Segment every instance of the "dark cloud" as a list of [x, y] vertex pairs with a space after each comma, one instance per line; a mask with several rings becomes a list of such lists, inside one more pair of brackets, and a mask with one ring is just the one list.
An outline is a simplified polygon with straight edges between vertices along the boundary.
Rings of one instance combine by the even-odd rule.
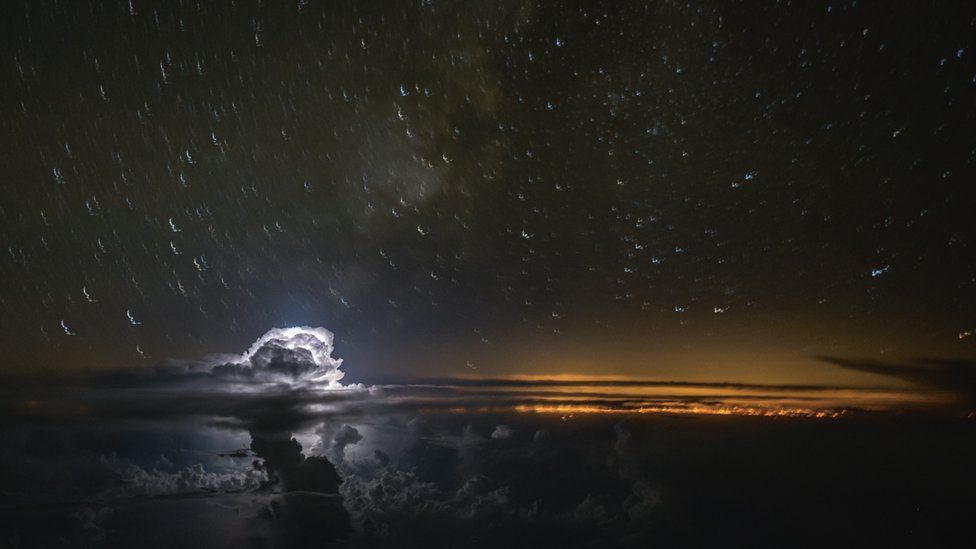
[[332, 450], [339, 459], [343, 459], [346, 446], [355, 444], [364, 439], [357, 429], [348, 425], [343, 425], [332, 439]]
[[[102, 421], [100, 429], [129, 423], [130, 432], [79, 451], [99, 440], [98, 429], [74, 422], [37, 427], [19, 438], [0, 422], [5, 444], [0, 484], [21, 494], [39, 494], [39, 482], [52, 471], [62, 471], [67, 479], [90, 479], [89, 497], [79, 499], [68, 492], [19, 504], [13, 514], [32, 529], [55, 508], [63, 509], [64, 539], [101, 531], [107, 544], [140, 539], [133, 528], [185, 546], [198, 526], [214, 529], [188, 545], [220, 544], [246, 536], [274, 546], [303, 546], [309, 540], [344, 538], [352, 546], [452, 545], [461, 542], [476, 547], [539, 545], [646, 546], [653, 543], [711, 545], [720, 541], [746, 545], [773, 545], [779, 530], [808, 532], [808, 539], [820, 539], [807, 520], [830, 521], [844, 532], [869, 532], [874, 539], [889, 540], [905, 530], [891, 524], [891, 516], [932, 537], [935, 523], [957, 529], [967, 507], [957, 502], [972, 478], [971, 461], [976, 456], [971, 422], [944, 419], [877, 421], [876, 416], [850, 417], [829, 422], [789, 418], [633, 416], [623, 420], [605, 416], [560, 417], [551, 415], [475, 412], [422, 412], [407, 407], [371, 410], [336, 422], [327, 416], [294, 432], [249, 430], [230, 438], [221, 433], [237, 431], [197, 423], [186, 432], [205, 430], [209, 435], [194, 442], [184, 434], [163, 434], [151, 440], [138, 433], [156, 428], [154, 422]], [[220, 456], [241, 437], [251, 439], [249, 456]], [[84, 527], [68, 515], [84, 508], [105, 509]], [[858, 515], [853, 511], [880, 499], [887, 498], [882, 515]], [[347, 442], [342, 460], [330, 464], [326, 455], [337, 438]], [[188, 533], [160, 533], [162, 515]], [[921, 520], [916, 501], [898, 495], [907, 492], [927, 495]], [[511, 428], [513, 435], [502, 442], [489, 437], [501, 424]], [[21, 533], [22, 528], [6, 522], [3, 530]], [[127, 448], [127, 455], [112, 456], [111, 448]], [[331, 445], [314, 445], [324, 437]]]
[[321, 494], [337, 494], [341, 480], [333, 465], [324, 457], [315, 456], [307, 457], [302, 454], [302, 447], [295, 439], [279, 433], [264, 433], [252, 431], [251, 449], [260, 460], [254, 466], [260, 470], [267, 471], [268, 480], [261, 486], [265, 489], [280, 489], [286, 491], [310, 492]]
[[934, 391], [953, 396], [956, 402], [964, 406], [973, 406], [976, 402], [976, 361], [962, 359], [920, 358], [907, 362], [885, 362], [873, 360], [856, 359], [822, 356], [820, 360], [852, 370], [900, 379], [911, 383], [921, 390]]
[[237, 493], [251, 491], [264, 485], [268, 479], [262, 470], [248, 467], [237, 471], [227, 472], [208, 471], [202, 463], [196, 463], [174, 471], [161, 470], [155, 468], [148, 470], [133, 462], [114, 455], [100, 456], [101, 464], [116, 476], [116, 483], [99, 497], [122, 498], [120, 497], [187, 495], [206, 493]]

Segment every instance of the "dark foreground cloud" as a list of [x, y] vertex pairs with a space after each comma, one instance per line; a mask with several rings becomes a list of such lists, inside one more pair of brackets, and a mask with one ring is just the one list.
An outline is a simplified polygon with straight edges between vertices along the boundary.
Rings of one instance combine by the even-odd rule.
[[852, 370], [897, 378], [911, 383], [925, 390], [936, 392], [951, 396], [954, 403], [970, 410], [976, 402], [976, 361], [961, 359], [929, 358], [918, 358], [912, 361], [892, 363], [869, 360], [832, 357], [823, 356], [820, 360]]
[[[151, 422], [127, 423], [42, 425], [19, 431], [7, 421], [0, 424], [6, 445], [2, 448], [0, 546], [190, 547], [227, 546], [307, 547], [337, 540], [341, 546], [515, 546], [776, 546], [800, 539], [815, 543], [840, 539], [867, 544], [901, 541], [942, 546], [965, 529], [974, 506], [966, 490], [975, 480], [971, 464], [976, 455], [972, 421], [933, 418], [892, 420], [865, 416], [826, 422], [811, 419], [696, 416], [579, 416], [570, 420], [548, 415], [476, 413], [418, 413], [384, 411], [347, 423], [287, 434], [240, 433], [251, 440], [247, 457], [219, 457], [216, 451], [238, 440], [198, 425], [176, 432]], [[339, 432], [346, 433], [342, 457], [326, 456], [322, 437], [334, 442]], [[508, 438], [491, 437], [501, 424], [512, 429]], [[237, 479], [254, 479], [243, 490]], [[104, 430], [121, 434], [105, 440]]]

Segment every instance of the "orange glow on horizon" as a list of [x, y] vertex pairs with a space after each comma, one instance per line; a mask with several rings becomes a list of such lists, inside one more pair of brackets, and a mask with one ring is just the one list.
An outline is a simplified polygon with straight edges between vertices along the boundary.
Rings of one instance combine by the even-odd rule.
[[[550, 375], [523, 375], [496, 378], [465, 377], [417, 385], [435, 391], [444, 391], [444, 395], [433, 395], [432, 406], [421, 405], [423, 411], [457, 413], [477, 412], [533, 414], [550, 414], [563, 416], [605, 414], [641, 414], [784, 417], [825, 419], [838, 418], [853, 412], [887, 412], [932, 410], [949, 403], [947, 395], [934, 392], [886, 387], [854, 387], [819, 385], [769, 385], [726, 382], [705, 382], [661, 381], [620, 376]], [[441, 406], [434, 404], [440, 397], [455, 402], [456, 406], [443, 401]], [[464, 399], [475, 399], [470, 404], [464, 403]]]
[[711, 406], [699, 405], [686, 406], [664, 405], [648, 405], [632, 409], [597, 406], [564, 404], [565, 405], [520, 405], [514, 407], [514, 411], [522, 413], [557, 414], [565, 415], [584, 414], [669, 414], [692, 415], [723, 415], [777, 417], [838, 418], [845, 414], [846, 410], [836, 410], [828, 409], [820, 410], [809, 408], [780, 408], [776, 407], [766, 408], [750, 406], [730, 405]]

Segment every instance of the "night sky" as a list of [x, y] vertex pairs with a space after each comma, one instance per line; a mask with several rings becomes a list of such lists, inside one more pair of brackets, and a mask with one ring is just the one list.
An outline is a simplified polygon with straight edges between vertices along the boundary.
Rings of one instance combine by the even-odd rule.
[[0, 41], [0, 547], [650, 547], [953, 546], [976, 537], [976, 433], [976, 2], [704, 2], [193, 0], [36, 0], [5, 5]]
[[219, 2], [32, 2], [11, 8], [4, 18], [0, 137], [0, 221], [4, 371], [74, 371], [126, 368], [217, 352], [239, 352], [271, 326], [322, 325], [332, 330], [353, 377], [551, 372], [798, 381], [824, 375], [810, 356], [820, 353], [872, 357], [976, 357], [976, 246], [972, 218], [976, 200], [976, 11], [963, 2], [939, 6], [801, 2], [725, 2], [704, 5], [664, 2]]

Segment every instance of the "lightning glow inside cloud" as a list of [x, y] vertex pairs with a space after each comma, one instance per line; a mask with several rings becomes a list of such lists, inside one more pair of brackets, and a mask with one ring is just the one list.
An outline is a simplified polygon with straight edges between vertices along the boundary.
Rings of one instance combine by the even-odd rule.
[[212, 373], [248, 379], [260, 383], [272, 383], [326, 389], [348, 388], [339, 381], [346, 375], [341, 369], [342, 359], [331, 356], [334, 350], [334, 334], [325, 328], [319, 327], [298, 326], [271, 329], [255, 341], [246, 352], [228, 363], [218, 365], [213, 368]]

